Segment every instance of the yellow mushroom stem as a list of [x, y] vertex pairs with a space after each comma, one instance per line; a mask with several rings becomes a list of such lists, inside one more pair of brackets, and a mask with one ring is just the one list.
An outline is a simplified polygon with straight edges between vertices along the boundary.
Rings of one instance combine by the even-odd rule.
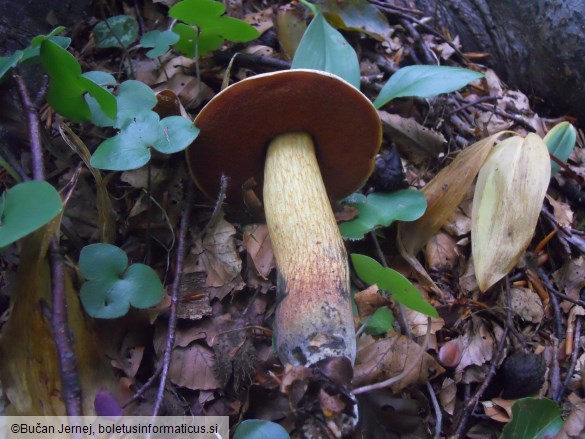
[[264, 196], [266, 219], [279, 273], [277, 284], [277, 308], [275, 318], [276, 345], [279, 357], [286, 364], [309, 366], [325, 358], [344, 356], [355, 362], [355, 331], [352, 313], [349, 288], [349, 272], [347, 254], [327, 194], [320, 171], [311, 137], [304, 133], [293, 133], [279, 136], [270, 143], [266, 158], [264, 173]]

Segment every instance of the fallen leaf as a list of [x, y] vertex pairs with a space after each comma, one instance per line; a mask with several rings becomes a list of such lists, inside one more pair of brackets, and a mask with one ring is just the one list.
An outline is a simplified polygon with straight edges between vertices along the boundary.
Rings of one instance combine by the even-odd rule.
[[267, 226], [264, 224], [259, 224], [246, 227], [243, 237], [244, 244], [248, 253], [251, 258], [256, 269], [262, 278], [266, 279], [275, 266], [275, 262], [274, 255]]
[[404, 118], [398, 115], [379, 110], [378, 114], [382, 123], [383, 131], [392, 138], [399, 148], [402, 154], [411, 158], [415, 163], [419, 163], [423, 160], [429, 157], [437, 157], [443, 150], [446, 144], [446, 141], [443, 135], [421, 125], [413, 119], [408, 118]]
[[453, 415], [455, 410], [457, 387], [453, 379], [447, 377], [442, 384], [441, 390], [439, 394], [439, 398], [442, 407], [447, 414]]
[[363, 290], [355, 294], [354, 299], [358, 309], [358, 313], [361, 320], [373, 314], [380, 307], [388, 304], [388, 300], [381, 295], [376, 284], [374, 284]]
[[481, 291], [484, 292], [512, 270], [532, 240], [543, 202], [550, 180], [550, 160], [548, 150], [543, 140], [535, 134], [530, 134], [524, 138], [517, 136], [511, 137], [496, 145], [481, 168], [476, 185], [473, 205], [471, 238], [476, 277]]
[[585, 403], [582, 398], [572, 392], [567, 398], [571, 405], [571, 411], [569, 415], [566, 419], [562, 428], [555, 438], [556, 439], [582, 438], [585, 431]]
[[435, 271], [450, 271], [457, 265], [458, 255], [455, 248], [456, 246], [456, 241], [449, 235], [443, 232], [439, 232], [430, 239], [426, 244], [424, 253], [428, 268]]
[[554, 272], [552, 276], [559, 291], [574, 299], [579, 299], [580, 292], [585, 286], [585, 258], [581, 256], [581, 257], [570, 260], [564, 263], [560, 269]]
[[[215, 375], [216, 360], [213, 350], [196, 342], [194, 342], [184, 347], [180, 347], [175, 343], [171, 353], [171, 361], [168, 374], [170, 381], [179, 386], [194, 390], [212, 390], [220, 387]], [[167, 325], [162, 323], [157, 323], [153, 342], [157, 357], [157, 363], [161, 362], [166, 343], [167, 331]], [[180, 335], [181, 329], [177, 327], [177, 337], [180, 341], [184, 337]]]
[[483, 405], [486, 416], [490, 419], [498, 422], [505, 423], [509, 422], [511, 418], [501, 406], [492, 401], [481, 401], [482, 406]]
[[425, 352], [420, 356], [422, 347], [413, 341], [404, 336], [396, 334], [392, 334], [385, 338], [377, 341], [369, 337], [360, 344], [357, 354], [353, 383], [355, 387], [383, 381], [397, 375], [410, 366], [413, 361], [421, 362], [416, 366], [404, 377], [390, 387], [393, 392], [397, 392], [411, 385], [421, 385], [443, 373], [444, 369], [440, 366], [432, 356]]
[[236, 230], [230, 223], [221, 218], [214, 227], [209, 230], [203, 239], [198, 241], [195, 248], [191, 251], [199, 256], [197, 271], [202, 271], [208, 274], [205, 284], [206, 287], [215, 287], [219, 289], [210, 293], [210, 299], [217, 298], [221, 299], [235, 289], [241, 289], [244, 285], [240, 274], [242, 266], [242, 263], [237, 250], [234, 237]]
[[[529, 288], [514, 287], [510, 289], [510, 296], [512, 312], [526, 321], [534, 323], [542, 323], [544, 316], [544, 310], [542, 301], [537, 293]], [[501, 294], [499, 301], [500, 306], [507, 307], [505, 298]]]
[[560, 226], [565, 228], [569, 228], [572, 226], [574, 215], [570, 205], [556, 200], [550, 196], [546, 194], [546, 198], [553, 208], [555, 218]]

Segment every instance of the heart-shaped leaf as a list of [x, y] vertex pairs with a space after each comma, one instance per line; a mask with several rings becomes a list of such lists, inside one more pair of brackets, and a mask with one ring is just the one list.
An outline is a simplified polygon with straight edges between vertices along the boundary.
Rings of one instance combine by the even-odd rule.
[[131, 306], [141, 309], [153, 306], [161, 300], [163, 295], [163, 286], [155, 271], [143, 264], [134, 264], [128, 267], [128, 259], [126, 254], [118, 247], [108, 244], [99, 243], [86, 246], [81, 251], [79, 262], [79, 269], [87, 281], [81, 287], [80, 295], [81, 303], [88, 314], [95, 318], [104, 318], [108, 319], [120, 317], [126, 314]]
[[12, 68], [16, 67], [22, 58], [23, 56], [23, 51], [17, 50], [10, 56], [4, 56], [0, 57], [0, 81], [2, 81], [8, 71]]
[[108, 18], [106, 21], [100, 21], [95, 27], [93, 31], [94, 39], [97, 47], [102, 48], [119, 47], [128, 47], [136, 41], [138, 37], [138, 33], [139, 29], [138, 24], [135, 18], [127, 15], [119, 15]]
[[374, 102], [375, 108], [380, 108], [391, 100], [400, 97], [412, 96], [428, 98], [457, 90], [475, 80], [483, 77], [483, 74], [468, 69], [445, 66], [423, 65], [415, 65], [401, 68], [391, 76], [387, 83], [385, 84]]
[[81, 68], [75, 57], [66, 50], [50, 40], [43, 40], [40, 51], [41, 63], [50, 78], [46, 101], [61, 115], [75, 122], [90, 121], [92, 116], [90, 109], [85, 99], [85, 94], [89, 93], [97, 102], [104, 113], [110, 118], [114, 118], [116, 114], [116, 99], [112, 94], [81, 74]]
[[304, 68], [325, 71], [336, 75], [344, 79], [355, 87], [359, 89], [360, 85], [360, 70], [359, 63], [356, 52], [340, 33], [330, 25], [327, 22], [322, 13], [318, 13], [311, 22], [302, 38], [296, 51], [291, 68], [296, 69]]
[[180, 36], [174, 32], [169, 30], [163, 32], [156, 30], [145, 33], [140, 41], [141, 45], [144, 47], [149, 47], [153, 48], [145, 54], [150, 58], [156, 58], [161, 56], [169, 50], [170, 46], [176, 43], [180, 38]]
[[[576, 140], [576, 129], [568, 122], [561, 122], [552, 128], [543, 139], [546, 144], [549, 151], [552, 154], [558, 159], [564, 163], [566, 163], [574, 148]], [[559, 164], [551, 160], [551, 176], [554, 176], [561, 168]]]
[[342, 236], [349, 239], [362, 239], [366, 233], [373, 230], [377, 227], [388, 227], [395, 221], [414, 221], [421, 217], [425, 212], [427, 205], [425, 195], [421, 192], [414, 190], [401, 190], [391, 193], [373, 193], [366, 197], [363, 196], [358, 198], [351, 196], [345, 201], [351, 206], [358, 210], [358, 216], [352, 220], [342, 223], [339, 225]]
[[329, 22], [337, 28], [340, 29], [362, 32], [379, 41], [389, 40], [392, 34], [392, 30], [385, 15], [373, 4], [366, 0], [347, 0], [343, 1], [333, 0], [326, 0], [323, 4], [323, 10]]
[[0, 248], [10, 244], [36, 230], [57, 216], [62, 210], [62, 203], [59, 195], [55, 188], [45, 181], [30, 181], [16, 185], [0, 196]]
[[524, 398], [516, 401], [512, 407], [512, 420], [505, 426], [499, 439], [513, 439], [517, 438], [528, 439], [543, 439], [555, 437], [560, 431], [563, 426], [563, 421], [560, 415], [561, 412], [559, 407], [554, 401], [547, 399]]
[[354, 268], [358, 276], [365, 282], [371, 285], [375, 284], [382, 290], [388, 291], [397, 302], [411, 309], [432, 317], [438, 317], [437, 311], [424, 298], [418, 289], [413, 286], [411, 282], [398, 272], [390, 268], [385, 268], [373, 259], [367, 256], [359, 254], [352, 254], [351, 257]]
[[279, 424], [266, 420], [248, 419], [250, 420], [245, 420], [240, 423], [235, 431], [233, 439], [290, 439], [288, 432]]
[[99, 169], [118, 170], [125, 170], [136, 169], [147, 163], [151, 155], [150, 150], [151, 146], [163, 153], [173, 153], [185, 149], [197, 136], [199, 131], [192, 122], [179, 116], [171, 116], [161, 120], [155, 112], [151, 111], [139, 114], [121, 130], [119, 134], [102, 142], [91, 157], [91, 166]]
[[180, 40], [173, 45], [176, 50], [190, 57], [195, 57], [195, 43], [197, 43], [197, 55], [202, 56], [220, 47], [225, 39], [236, 42], [247, 42], [259, 37], [260, 33], [252, 26], [241, 20], [225, 16], [225, 6], [220, 2], [209, 0], [183, 0], [171, 7], [169, 11], [169, 16], [182, 21], [173, 27], [173, 31], [180, 36]]

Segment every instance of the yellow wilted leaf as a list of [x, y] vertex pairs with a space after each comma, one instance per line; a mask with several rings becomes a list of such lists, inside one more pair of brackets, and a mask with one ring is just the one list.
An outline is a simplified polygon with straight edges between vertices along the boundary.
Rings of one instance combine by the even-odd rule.
[[495, 146], [479, 173], [473, 200], [472, 219], [472, 249], [476, 276], [480, 290], [485, 291], [503, 277], [514, 267], [532, 239], [542, 205], [550, 179], [550, 160], [548, 150], [542, 139], [535, 134], [530, 134], [525, 138], [515, 136], [507, 139]]

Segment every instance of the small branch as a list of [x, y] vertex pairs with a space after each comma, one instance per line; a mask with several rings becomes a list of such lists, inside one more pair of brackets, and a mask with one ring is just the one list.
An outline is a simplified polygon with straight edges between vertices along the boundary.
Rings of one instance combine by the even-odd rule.
[[558, 395], [561, 384], [560, 381], [560, 374], [559, 359], [558, 355], [559, 351], [559, 339], [553, 335], [552, 340], [553, 341], [552, 364], [550, 374], [551, 388], [550, 392], [552, 399], [556, 402], [558, 402]]
[[45, 176], [43, 162], [43, 155], [40, 130], [40, 124], [37, 112], [32, 102], [26, 85], [23, 79], [20, 75], [16, 74], [13, 76], [16, 82], [19, 96], [28, 121], [30, 146], [33, 159], [33, 178], [36, 180], [44, 180]]
[[51, 243], [49, 254], [49, 258], [52, 274], [51, 278], [52, 286], [52, 315], [51, 320], [53, 331], [53, 336], [55, 341], [60, 369], [61, 385], [61, 391], [68, 416], [82, 416], [81, 389], [77, 368], [76, 358], [67, 322], [67, 316], [66, 293], [64, 281], [64, 261], [55, 237]]
[[504, 331], [496, 349], [492, 364], [484, 381], [465, 407], [460, 419], [455, 433], [454, 438], [462, 438], [467, 428], [467, 424], [479, 401], [495, 375], [497, 367], [503, 355], [506, 339], [508, 335], [510, 326], [512, 323], [510, 289], [509, 279], [506, 275], [505, 282], [505, 287], [507, 298], [507, 319]]
[[435, 429], [434, 439], [441, 439], [442, 423], [442, 412], [440, 406], [433, 388], [430, 382], [427, 382], [426, 386], [430, 397], [435, 414], [436, 418], [436, 422]]
[[567, 389], [572, 377], [575, 370], [578, 358], [578, 354], [580, 349], [581, 325], [582, 319], [578, 317], [576, 319], [574, 337], [574, 342], [573, 351], [571, 357], [571, 363], [561, 387], [558, 392], [558, 401], [560, 401]]
[[185, 200], [184, 210], [181, 219], [178, 240], [177, 256], [175, 270], [175, 275], [171, 292], [171, 300], [170, 313], [168, 325], [168, 331], [163, 358], [161, 374], [157, 395], [152, 415], [154, 417], [158, 416], [163, 399], [170, 365], [172, 349], [174, 344], [176, 331], [177, 315], [177, 306], [179, 299], [179, 294], [186, 250], [186, 244], [187, 234], [189, 226], [192, 202], [194, 194], [193, 183], [189, 181], [187, 193]]

